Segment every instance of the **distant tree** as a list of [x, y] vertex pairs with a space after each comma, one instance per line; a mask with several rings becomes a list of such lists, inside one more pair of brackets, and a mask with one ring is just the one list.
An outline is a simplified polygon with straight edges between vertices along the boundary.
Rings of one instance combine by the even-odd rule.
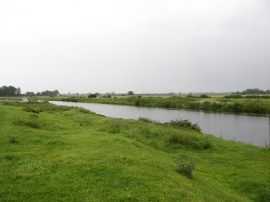
[[14, 96], [18, 95], [18, 89], [13, 86], [3, 86], [1, 87], [0, 88], [0, 96]]
[[35, 96], [35, 93], [33, 92], [26, 92], [26, 94], [24, 95], [29, 96]]
[[50, 96], [53, 97], [51, 96], [56, 96], [60, 93], [59, 92], [58, 90], [51, 91], [48, 90], [41, 92], [41, 95], [44, 96]]
[[136, 94], [132, 91], [128, 91], [128, 95], [133, 95]]
[[270, 90], [267, 91], [264, 91], [257, 88], [253, 88], [255, 89], [247, 89], [240, 94], [268, 94], [266, 93]]
[[205, 94], [201, 94], [200, 97], [201, 98], [209, 98], [211, 97]]
[[97, 97], [96, 94], [90, 94], [89, 93], [88, 98], [96, 98]]
[[17, 96], [20, 96], [21, 95], [21, 91], [20, 87], [18, 87], [16, 93]]

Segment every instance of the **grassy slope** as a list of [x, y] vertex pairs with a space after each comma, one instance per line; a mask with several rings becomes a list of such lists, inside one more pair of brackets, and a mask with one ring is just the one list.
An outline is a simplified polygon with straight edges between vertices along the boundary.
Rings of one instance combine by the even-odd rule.
[[[199, 137], [204, 135], [193, 131], [182, 129], [176, 129], [156, 124], [130, 120], [114, 120], [80, 109], [53, 106], [48, 104], [13, 104], [5, 105], [0, 102], [0, 185], [0, 201], [7, 201], [249, 201], [253, 200], [262, 201], [268, 201], [270, 197], [269, 173], [270, 165], [270, 150], [240, 143], [224, 141], [214, 137], [210, 137], [213, 146], [209, 149], [198, 149], [185, 145], [168, 143], [169, 133], [178, 132]], [[183, 147], [190, 153], [197, 156], [198, 162], [192, 180], [176, 172], [175, 157]], [[30, 117], [32, 108], [40, 112], [33, 121]], [[10, 137], [15, 137], [19, 143], [10, 143]], [[34, 127], [26, 123], [35, 122]], [[117, 127], [120, 122], [120, 128]]]

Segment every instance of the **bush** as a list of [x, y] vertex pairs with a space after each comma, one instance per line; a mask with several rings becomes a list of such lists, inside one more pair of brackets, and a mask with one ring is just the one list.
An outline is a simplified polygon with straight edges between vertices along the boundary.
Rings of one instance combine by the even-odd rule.
[[156, 122], [148, 118], [143, 117], [139, 117], [141, 118], [138, 118], [138, 120], [146, 123], [153, 123]]
[[209, 98], [211, 97], [205, 94], [203, 94], [199, 96], [201, 97], [199, 98]]
[[177, 169], [176, 169], [178, 173], [182, 174], [190, 178], [192, 178], [192, 172], [194, 171], [197, 161], [195, 157], [195, 156], [190, 155], [185, 151], [183, 150], [177, 157], [176, 159]]
[[168, 124], [174, 127], [181, 128], [185, 128], [195, 130], [199, 132], [201, 132], [201, 130], [200, 126], [196, 123], [195, 124], [188, 120], [180, 119], [175, 119], [177, 120], [173, 120]]
[[96, 98], [98, 96], [95, 94], [90, 94], [89, 93], [88, 98]]

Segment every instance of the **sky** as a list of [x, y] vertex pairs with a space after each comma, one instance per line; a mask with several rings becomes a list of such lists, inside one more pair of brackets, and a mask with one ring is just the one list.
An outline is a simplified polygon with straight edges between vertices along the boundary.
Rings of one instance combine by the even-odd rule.
[[242, 91], [248, 88], [270, 89], [270, 0], [138, 0], [23, 0], [0, 0], [0, 86], [9, 85], [21, 88], [22, 92], [30, 91], [37, 92], [56, 89], [63, 93], [104, 93], [108, 92], [123, 93], [130, 91], [137, 93], [149, 93], [229, 92]]

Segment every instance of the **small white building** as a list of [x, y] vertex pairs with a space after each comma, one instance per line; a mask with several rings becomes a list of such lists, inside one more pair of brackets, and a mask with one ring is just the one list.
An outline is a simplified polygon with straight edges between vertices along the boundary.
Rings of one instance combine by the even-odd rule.
[[22, 97], [22, 102], [29, 102], [28, 98], [24, 97], [23, 99]]

